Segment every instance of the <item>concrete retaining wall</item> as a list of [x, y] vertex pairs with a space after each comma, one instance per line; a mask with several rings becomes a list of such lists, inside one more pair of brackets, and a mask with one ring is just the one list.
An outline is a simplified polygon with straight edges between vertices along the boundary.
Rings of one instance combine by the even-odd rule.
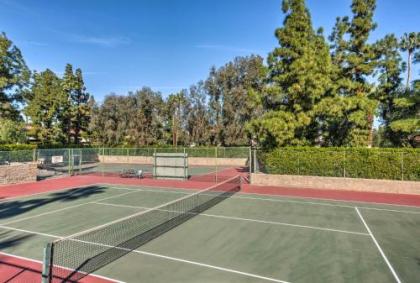
[[[136, 164], [153, 164], [153, 157], [137, 156], [99, 156], [100, 162], [107, 163], [126, 163], [131, 164], [129, 163]], [[246, 158], [217, 158], [217, 166], [224, 166], [241, 167], [246, 166], [247, 160]], [[190, 166], [216, 166], [216, 158], [196, 157], [189, 157], [188, 160]]]
[[377, 180], [373, 179], [342, 178], [334, 177], [303, 176], [287, 175], [275, 175], [258, 173], [258, 174], [251, 174], [251, 183], [255, 185], [268, 186], [274, 186], [296, 188], [305, 188], [320, 189], [335, 190], [358, 191], [405, 194], [413, 194], [420, 195], [420, 182], [412, 181]]
[[0, 184], [13, 184], [18, 183], [35, 182], [37, 179], [37, 165], [34, 161], [29, 163], [12, 163], [9, 165], [0, 165]]

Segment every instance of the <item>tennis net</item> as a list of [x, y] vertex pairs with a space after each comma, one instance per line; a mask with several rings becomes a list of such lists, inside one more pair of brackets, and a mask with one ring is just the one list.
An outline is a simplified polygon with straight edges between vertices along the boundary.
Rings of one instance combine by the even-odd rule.
[[55, 241], [47, 245], [44, 257], [43, 282], [75, 282], [145, 244], [166, 232], [172, 229], [229, 197], [241, 189], [241, 176], [235, 176], [221, 183], [195, 193], [177, 199], [158, 206], [111, 222]]

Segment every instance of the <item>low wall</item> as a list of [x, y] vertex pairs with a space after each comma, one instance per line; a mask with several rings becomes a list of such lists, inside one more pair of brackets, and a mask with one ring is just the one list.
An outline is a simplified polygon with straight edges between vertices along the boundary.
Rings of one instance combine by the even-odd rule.
[[330, 177], [307, 176], [285, 175], [263, 174], [257, 173], [251, 175], [251, 183], [255, 185], [268, 186], [274, 186], [294, 188], [304, 188], [317, 189], [336, 190], [359, 191], [389, 193], [404, 194], [413, 194], [420, 195], [420, 182], [412, 181], [381, 180], [371, 179], [346, 178]]
[[[189, 157], [188, 160], [190, 166], [215, 166], [216, 164], [219, 166], [224, 166], [241, 167], [246, 166], [247, 160], [246, 158], [221, 158], [217, 158], [197, 157]], [[153, 157], [137, 156], [99, 156], [99, 161], [105, 163], [126, 163], [131, 164], [129, 163], [136, 164], [153, 164]]]
[[0, 184], [13, 184], [18, 183], [35, 182], [37, 179], [37, 165], [34, 161], [29, 163], [12, 163], [9, 165], [0, 165]]
[[138, 164], [151, 164], [153, 163], [153, 159], [152, 157], [138, 156], [111, 156], [105, 155], [107, 156], [103, 156], [99, 155], [99, 161], [103, 163], [113, 163]]

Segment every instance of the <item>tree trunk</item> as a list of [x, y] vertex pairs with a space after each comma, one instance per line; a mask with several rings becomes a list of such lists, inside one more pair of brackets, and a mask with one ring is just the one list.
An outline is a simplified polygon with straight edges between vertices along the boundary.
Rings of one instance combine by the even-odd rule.
[[371, 148], [373, 144], [373, 124], [374, 116], [372, 114], [368, 114], [368, 118], [367, 116], [368, 122], [368, 128], [369, 132], [368, 137], [368, 145], [367, 143], [368, 148]]
[[411, 74], [411, 61], [412, 53], [409, 49], [408, 53], [407, 68], [407, 76], [406, 89], [408, 90], [410, 88]]

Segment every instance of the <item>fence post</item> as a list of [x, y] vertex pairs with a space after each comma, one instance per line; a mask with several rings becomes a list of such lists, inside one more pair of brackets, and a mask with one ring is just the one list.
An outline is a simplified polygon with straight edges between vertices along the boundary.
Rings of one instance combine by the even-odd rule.
[[253, 157], [253, 168], [254, 166], [253, 171], [255, 173], [257, 173], [257, 164], [256, 166], [257, 162], [257, 150], [258, 149], [254, 148]]
[[251, 180], [252, 176], [252, 172], [253, 174], [252, 169], [252, 148], [250, 145], [249, 150], [249, 180], [250, 184], [252, 184]]
[[68, 172], [69, 176], [71, 176], [72, 166], [72, 161], [73, 157], [71, 153], [71, 148], [68, 148]]
[[298, 175], [300, 175], [300, 155], [298, 150], [297, 152], [298, 166]]
[[218, 180], [218, 160], [217, 162], [218, 156], [218, 146], [216, 146], [215, 149], [215, 166], [216, 172], [215, 176], [216, 180], [215, 180], [217, 184]]
[[404, 152], [401, 152], [401, 179], [403, 182], [404, 178]]
[[343, 177], [346, 178], [346, 149], [344, 149], [344, 153], [343, 168]]

